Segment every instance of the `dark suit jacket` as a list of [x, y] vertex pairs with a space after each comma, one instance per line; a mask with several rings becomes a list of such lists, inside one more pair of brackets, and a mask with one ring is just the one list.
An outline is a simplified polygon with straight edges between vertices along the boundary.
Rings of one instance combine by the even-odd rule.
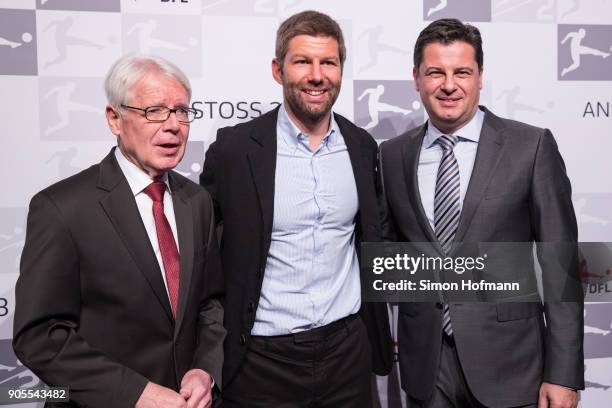
[[[571, 189], [563, 161], [550, 131], [494, 116], [489, 110], [481, 108], [486, 112], [473, 170], [463, 205], [455, 241], [472, 242], [577, 242], [577, 227], [571, 200]], [[480, 402], [488, 406], [517, 406], [536, 402], [540, 383], [544, 381], [578, 389], [583, 389], [583, 303], [535, 303], [450, 304], [453, 333], [464, 373], [471, 390]], [[381, 144], [380, 154], [384, 193], [382, 202], [383, 216], [383, 235], [390, 240], [420, 242], [432, 242], [429, 255], [442, 256], [441, 249], [426, 217], [418, 190], [417, 169], [420, 151], [427, 124]], [[414, 398], [425, 400], [431, 396], [437, 372], [442, 333], [442, 306], [438, 303], [402, 303], [399, 308], [398, 334], [402, 387]], [[547, 256], [548, 265], [543, 265], [544, 272], [558, 268], [553, 257]], [[577, 269], [567, 271], [577, 280]]]
[[183, 374], [191, 368], [202, 368], [220, 384], [225, 330], [222, 326], [223, 312], [220, 301], [223, 285], [213, 221], [213, 207], [209, 194], [196, 184], [174, 172], [169, 175], [177, 227], [180, 256], [180, 290], [177, 317], [174, 321], [160, 269], [128, 183], [115, 159], [113, 150], [101, 163], [47, 188], [32, 198], [28, 217], [26, 241], [21, 260], [21, 271], [16, 287], [16, 303], [13, 346], [19, 359], [50, 386], [68, 386], [73, 406], [132, 408], [149, 380], [178, 391]]
[[[278, 108], [252, 121], [218, 130], [216, 142], [208, 149], [200, 182], [211, 194], [214, 200], [217, 219], [223, 223], [221, 254], [226, 287], [225, 324], [228, 334], [225, 345], [224, 381], [228, 384], [237, 372], [246, 351], [259, 300], [268, 251], [270, 246], [273, 217], [275, 174], [277, 146], [276, 131]], [[380, 223], [376, 199], [375, 176], [377, 145], [368, 133], [341, 116], [334, 115], [346, 143], [356, 182], [359, 201], [359, 212], [356, 224], [356, 234], [360, 241], [380, 241]], [[361, 313], [367, 327], [373, 350], [374, 372], [384, 375], [390, 371], [392, 348], [386, 304], [371, 305], [363, 304]]]

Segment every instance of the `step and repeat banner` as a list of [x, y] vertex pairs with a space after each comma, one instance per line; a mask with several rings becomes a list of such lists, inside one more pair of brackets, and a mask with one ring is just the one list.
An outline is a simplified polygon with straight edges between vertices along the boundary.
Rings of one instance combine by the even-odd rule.
[[[197, 181], [206, 149], [214, 139], [217, 129], [259, 116], [281, 102], [281, 87], [272, 79], [271, 70], [276, 28], [284, 18], [308, 8], [328, 13], [341, 24], [346, 38], [348, 57], [336, 110], [367, 130], [379, 141], [391, 138], [424, 121], [425, 114], [412, 80], [412, 52], [418, 32], [436, 18], [453, 17], [478, 25], [484, 40], [484, 85], [480, 101], [498, 115], [551, 129], [556, 138], [573, 185], [573, 199], [582, 241], [608, 242], [612, 240], [612, 0], [417, 0], [337, 1], [323, 0], [0, 0], [0, 117], [2, 121], [1, 173], [5, 181], [0, 198], [0, 387], [31, 388], [40, 381], [14, 357], [11, 346], [15, 283], [18, 276], [28, 204], [34, 193], [101, 160], [115, 143], [104, 118], [103, 78], [111, 64], [125, 52], [155, 53], [174, 62], [190, 76], [193, 88], [193, 107], [199, 110], [202, 118], [192, 124], [187, 153], [178, 171]], [[581, 407], [603, 407], [612, 405], [612, 304], [590, 303], [585, 306], [585, 362], [586, 390], [581, 393]], [[376, 378], [380, 407], [403, 407], [403, 398], [396, 369], [389, 377]], [[612, 291], [612, 264], [584, 270], [582, 275], [590, 277], [592, 291]]]

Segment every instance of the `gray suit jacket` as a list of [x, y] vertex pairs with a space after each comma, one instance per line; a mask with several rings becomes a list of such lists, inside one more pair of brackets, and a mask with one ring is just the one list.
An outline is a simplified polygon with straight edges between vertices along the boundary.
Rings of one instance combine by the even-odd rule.
[[[463, 205], [455, 241], [468, 242], [577, 242], [577, 227], [571, 200], [571, 186], [551, 131], [498, 117], [482, 107], [485, 115], [473, 171]], [[481, 403], [493, 407], [526, 405], [537, 402], [539, 385], [543, 381], [578, 389], [584, 388], [583, 367], [583, 306], [582, 302], [570, 303], [533, 302], [529, 303], [472, 303], [450, 304], [454, 336], [462, 367], [471, 391]], [[383, 234], [386, 240], [421, 242], [432, 242], [430, 254], [440, 256], [442, 252], [424, 211], [418, 189], [417, 170], [419, 155], [427, 123], [383, 144], [380, 148], [382, 187]], [[398, 326], [400, 369], [403, 389], [416, 399], [426, 400], [431, 396], [436, 379], [442, 335], [442, 308], [440, 303], [401, 303]], [[544, 271], [559, 268], [554, 257], [548, 256]], [[577, 278], [577, 270], [565, 271]]]

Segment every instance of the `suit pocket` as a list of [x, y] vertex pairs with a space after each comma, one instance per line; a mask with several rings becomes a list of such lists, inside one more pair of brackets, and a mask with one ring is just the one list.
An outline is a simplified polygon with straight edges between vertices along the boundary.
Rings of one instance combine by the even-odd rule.
[[515, 199], [519, 197], [521, 193], [516, 191], [487, 191], [485, 194], [484, 200], [489, 200], [500, 199], [504, 198], [510, 200], [514, 198]]
[[503, 303], [497, 304], [497, 320], [500, 322], [516, 320], [527, 319], [542, 313], [541, 304], [537, 302], [519, 303], [513, 303]]

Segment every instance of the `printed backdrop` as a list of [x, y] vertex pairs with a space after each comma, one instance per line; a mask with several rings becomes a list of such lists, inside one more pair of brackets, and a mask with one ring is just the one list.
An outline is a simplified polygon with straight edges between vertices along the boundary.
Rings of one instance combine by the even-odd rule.
[[[275, 31], [281, 20], [298, 11], [311, 8], [326, 12], [339, 21], [346, 37], [348, 55], [340, 97], [335, 109], [366, 129], [378, 140], [389, 139], [424, 121], [425, 113], [411, 78], [413, 44], [420, 30], [432, 20], [450, 16], [475, 23], [484, 37], [485, 79], [481, 102], [500, 115], [551, 129], [557, 140], [571, 178], [581, 241], [612, 241], [612, 57], [612, 0], [414, 0], [410, 1], [226, 0], [0, 0], [0, 116], [3, 130], [0, 168], [8, 184], [0, 198], [0, 387], [34, 387], [40, 381], [15, 358], [11, 346], [14, 293], [20, 255], [24, 243], [27, 206], [33, 193], [100, 160], [115, 143], [104, 119], [103, 77], [110, 66], [124, 52], [154, 53], [174, 61], [189, 75], [194, 89], [193, 104], [202, 117], [192, 125], [187, 154], [178, 171], [197, 181], [206, 149], [214, 139], [217, 128], [253, 118], [277, 105], [283, 93], [272, 79], [270, 65], [274, 52]], [[581, 396], [581, 407], [604, 407], [612, 404], [612, 304], [589, 303], [585, 312], [585, 374], [588, 386]], [[403, 398], [396, 371], [388, 377], [377, 379], [380, 407], [401, 407]], [[597, 292], [611, 291], [611, 265], [599, 265], [583, 270]], [[37, 407], [41, 404], [24, 404], [19, 407]]]

